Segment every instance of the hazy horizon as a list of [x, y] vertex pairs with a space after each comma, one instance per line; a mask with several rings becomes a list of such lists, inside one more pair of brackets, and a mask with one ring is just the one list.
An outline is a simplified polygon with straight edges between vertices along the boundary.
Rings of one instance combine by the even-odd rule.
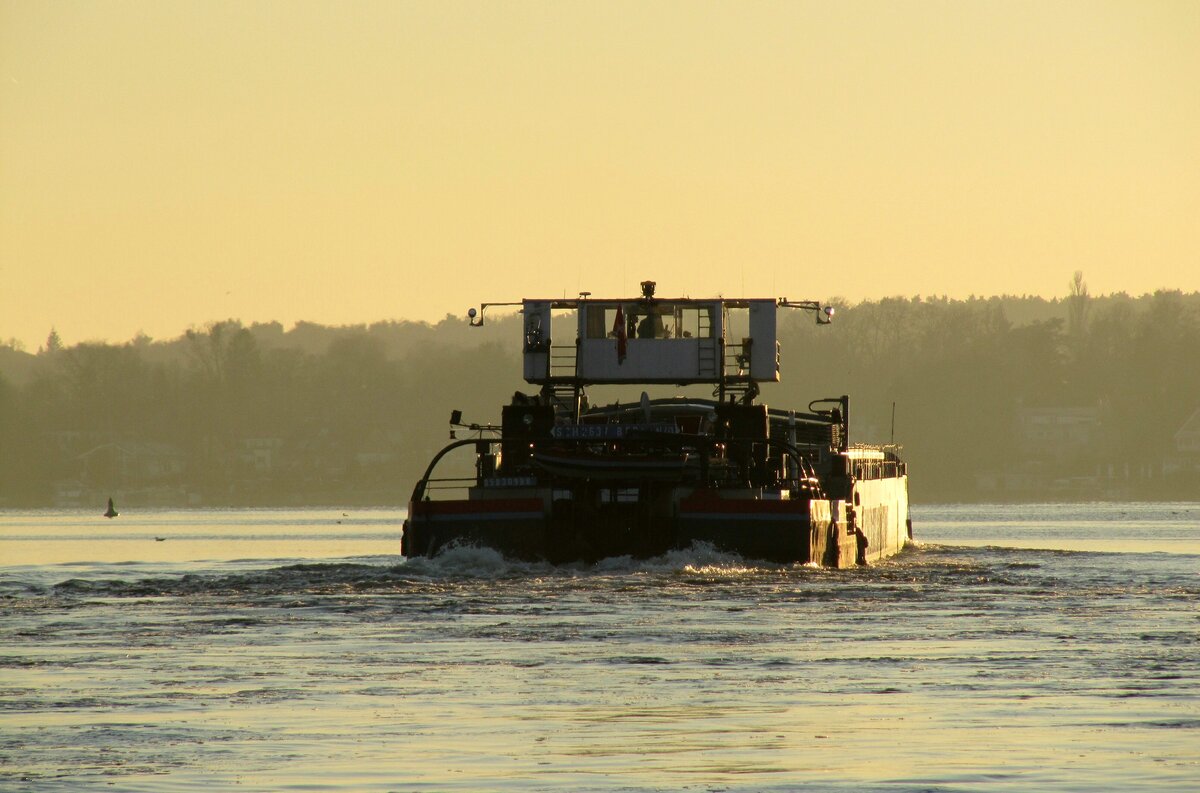
[[[46, 346], [51, 331], [57, 333], [64, 348], [82, 344], [100, 344], [119, 345], [134, 342], [143, 337], [153, 342], [167, 342], [183, 339], [190, 331], [205, 332], [216, 324], [232, 322], [247, 328], [278, 324], [286, 334], [303, 325], [311, 325], [332, 330], [370, 328], [378, 325], [412, 323], [435, 327], [446, 321], [460, 321], [464, 327], [468, 326], [468, 311], [487, 299], [464, 304], [458, 311], [449, 311], [428, 319], [406, 316], [375, 317], [351, 319], [344, 322], [324, 322], [306, 317], [284, 322], [276, 318], [213, 317], [198, 321], [190, 321], [160, 335], [150, 334], [140, 328], [126, 337], [98, 337], [72, 338], [63, 334], [56, 325], [47, 326], [45, 333], [31, 340], [0, 333], [0, 346], [7, 346], [14, 340], [21, 343], [23, 352], [36, 353]], [[984, 300], [1039, 301], [1062, 304], [1065, 317], [1069, 297], [1065, 289], [1062, 294], [1045, 296], [1004, 294], [955, 296], [939, 294], [921, 295], [896, 295], [848, 301], [843, 295], [815, 298], [822, 302], [843, 301], [850, 307], [877, 304], [884, 300], [925, 301], [946, 300], [964, 302], [974, 299]], [[1161, 292], [1180, 291], [1184, 297], [1200, 296], [1200, 290], [1186, 292], [1169, 286], [1139, 294], [1116, 292], [1105, 294], [1092, 294], [1084, 278], [1084, 285], [1090, 298], [1099, 302], [1124, 296], [1134, 300], [1144, 299]], [[497, 306], [488, 308], [486, 316], [490, 324], [515, 314], [519, 308], [510, 306]], [[540, 291], [535, 294], [500, 297], [505, 301], [536, 297], [557, 297]], [[592, 293], [592, 299], [614, 298], [620, 295]], [[781, 297], [764, 293], [748, 297]], [[626, 295], [631, 298], [637, 297], [636, 289]], [[567, 293], [562, 297], [575, 298], [577, 294]], [[692, 297], [709, 296], [693, 292]], [[489, 335], [483, 341], [498, 340]], [[678, 296], [675, 292], [659, 296]], [[806, 294], [803, 299], [814, 297]]]
[[655, 278], [664, 293], [870, 300], [899, 295], [1065, 295], [1072, 271], [1083, 270], [1093, 295], [1200, 288], [1200, 5], [1188, 2], [683, 4], [291, 3], [155, 2], [39, 4], [0, 0], [0, 335], [36, 350], [53, 326], [65, 342], [169, 337], [211, 321], [351, 324], [401, 318], [434, 322], [483, 301], [538, 295], [633, 295], [640, 279]]

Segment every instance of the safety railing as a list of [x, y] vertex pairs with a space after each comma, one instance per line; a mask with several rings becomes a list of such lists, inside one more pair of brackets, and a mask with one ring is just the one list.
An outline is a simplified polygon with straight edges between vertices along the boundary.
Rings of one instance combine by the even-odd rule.
[[550, 349], [550, 377], [574, 377], [576, 372], [577, 346], [573, 344], [569, 345], [552, 345]]

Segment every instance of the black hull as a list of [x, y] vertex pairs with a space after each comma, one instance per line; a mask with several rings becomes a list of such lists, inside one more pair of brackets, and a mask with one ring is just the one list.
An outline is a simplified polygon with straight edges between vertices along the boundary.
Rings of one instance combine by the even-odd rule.
[[844, 500], [773, 498], [760, 492], [704, 490], [645, 482], [627, 502], [613, 498], [620, 493], [587, 482], [572, 489], [526, 488], [520, 493], [456, 500], [411, 502], [401, 551], [408, 557], [431, 557], [457, 544], [490, 547], [512, 558], [564, 563], [622, 556], [647, 558], [700, 543], [750, 559], [841, 568], [880, 560], [899, 552], [908, 540], [907, 478], [902, 476], [859, 483], [857, 507]]

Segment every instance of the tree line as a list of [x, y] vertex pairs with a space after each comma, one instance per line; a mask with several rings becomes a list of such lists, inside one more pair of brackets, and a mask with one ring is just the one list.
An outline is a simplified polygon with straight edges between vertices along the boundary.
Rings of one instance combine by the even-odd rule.
[[[449, 410], [462, 409], [466, 421], [491, 422], [516, 390], [533, 391], [521, 378], [519, 318], [502, 317], [472, 330], [463, 319], [448, 317], [438, 324], [393, 322], [334, 328], [304, 322], [286, 331], [277, 323], [215, 322], [164, 342], [139, 337], [123, 344], [86, 342], [66, 347], [53, 331], [36, 354], [0, 345], [0, 507], [85, 503], [113, 490], [153, 503], [219, 505], [402, 504], [431, 457], [447, 441]], [[1095, 418], [1088, 440], [1068, 459], [1057, 457], [1052, 476], [1118, 469], [1160, 473], [1135, 479], [1132, 498], [1200, 498], [1200, 479], [1192, 468], [1163, 475], [1178, 430], [1200, 406], [1200, 293], [1091, 296], [1079, 274], [1063, 298], [895, 298], [851, 304], [835, 299], [835, 323], [818, 327], [804, 311], [784, 315], [779, 330], [783, 359], [782, 383], [765, 386], [761, 399], [774, 406], [802, 408], [814, 398], [850, 394], [853, 439], [902, 443], [910, 466], [913, 500], [966, 501], [997, 497], [978, 488], [981, 473], [1021, 468], [1032, 456], [1018, 429], [1022, 412], [1035, 408], [1087, 408]]]

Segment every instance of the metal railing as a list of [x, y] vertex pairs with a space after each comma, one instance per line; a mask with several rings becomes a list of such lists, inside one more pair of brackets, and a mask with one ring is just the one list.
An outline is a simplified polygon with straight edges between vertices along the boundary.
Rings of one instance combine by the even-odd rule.
[[723, 372], [725, 376], [732, 376], [749, 374], [750, 363], [748, 345], [737, 343], [726, 343], [724, 349]]
[[414, 487], [410, 500], [415, 502], [428, 499], [427, 494], [429, 490], [467, 489], [471, 484], [448, 485], [444, 483], [456, 482], [461, 483], [472, 483], [476, 482], [476, 477], [444, 477], [436, 478], [432, 477], [433, 471], [447, 453], [455, 449], [470, 445], [476, 446], [482, 442], [491, 446], [501, 443], [501, 438], [486, 438], [480, 437], [457, 440], [447, 445], [433, 457], [422, 477], [418, 481]]
[[550, 377], [574, 377], [576, 373], [577, 351], [576, 345], [552, 345], [550, 349]]

